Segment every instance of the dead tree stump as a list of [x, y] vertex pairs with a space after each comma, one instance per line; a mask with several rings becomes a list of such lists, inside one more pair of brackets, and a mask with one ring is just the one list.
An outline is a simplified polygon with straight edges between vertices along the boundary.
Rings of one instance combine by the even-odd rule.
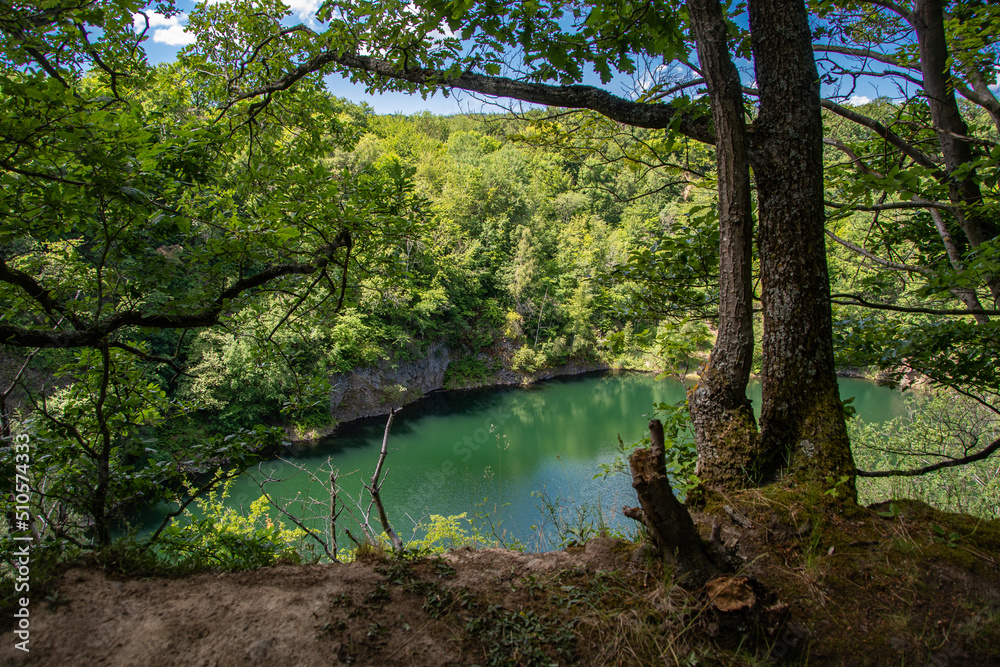
[[719, 570], [709, 559], [703, 547], [701, 538], [688, 511], [674, 496], [665, 468], [665, 452], [663, 426], [660, 420], [650, 420], [651, 447], [636, 450], [629, 458], [633, 487], [637, 493], [642, 508], [625, 508], [624, 515], [643, 522], [659, 555], [666, 561], [674, 564], [681, 584], [689, 588], [701, 587], [709, 578], [719, 574]]

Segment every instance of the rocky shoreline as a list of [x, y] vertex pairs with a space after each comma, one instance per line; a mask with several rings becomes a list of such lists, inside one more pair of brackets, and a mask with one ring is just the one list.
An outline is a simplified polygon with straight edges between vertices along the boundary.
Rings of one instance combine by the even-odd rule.
[[527, 374], [512, 370], [506, 363], [498, 370], [476, 379], [447, 380], [448, 364], [455, 360], [452, 351], [442, 344], [436, 344], [429, 347], [423, 358], [410, 361], [385, 360], [377, 366], [358, 368], [331, 378], [330, 409], [331, 425], [299, 431], [285, 427], [292, 443], [304, 443], [317, 440], [330, 434], [342, 423], [365, 418], [386, 415], [394, 408], [399, 408], [414, 402], [431, 392], [443, 389], [458, 390], [531, 384], [542, 380], [591, 372], [617, 369], [607, 362], [572, 362]]
[[[573, 362], [528, 373], [519, 372], [510, 368], [510, 354], [498, 354], [494, 359], [480, 354], [483, 360], [498, 363], [501, 368], [477, 378], [448, 378], [449, 363], [461, 358], [441, 342], [430, 346], [421, 359], [403, 361], [388, 359], [375, 366], [358, 368], [332, 377], [329, 401], [331, 422], [326, 426], [298, 430], [290, 426], [285, 429], [290, 441], [295, 444], [303, 444], [316, 441], [334, 432], [339, 424], [365, 418], [387, 415], [393, 408], [400, 408], [416, 401], [436, 390], [460, 390], [533, 384], [542, 380], [591, 372], [625, 369], [607, 362]], [[869, 368], [842, 368], [838, 370], [838, 376], [864, 379], [873, 379]], [[915, 384], [916, 378], [904, 377], [904, 384]], [[691, 374], [691, 379], [697, 382], [697, 374]], [[873, 378], [879, 382], [881, 373]]]

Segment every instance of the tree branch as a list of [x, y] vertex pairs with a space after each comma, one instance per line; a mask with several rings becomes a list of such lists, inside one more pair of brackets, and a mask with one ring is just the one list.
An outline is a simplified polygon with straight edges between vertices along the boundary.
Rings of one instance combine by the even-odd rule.
[[[860, 306], [868, 308], [898, 312], [953, 316], [968, 315], [981, 315], [996, 316], [1000, 315], [1000, 310], [950, 309], [934, 309], [915, 307], [908, 307], [874, 303], [870, 302], [859, 296], [851, 294], [831, 294], [831, 302], [837, 305]], [[837, 299], [853, 299], [853, 303], [849, 302], [837, 301]]]
[[328, 557], [337, 562], [336, 554], [331, 552], [329, 546], [316, 532], [305, 525], [305, 524], [279, 504], [267, 493], [264, 487], [267, 482], [280, 481], [273, 478], [269, 475], [266, 475], [266, 479], [260, 481], [253, 479], [268, 502], [297, 526], [316, 541], [321, 546]]
[[909, 477], [923, 475], [943, 469], [967, 464], [986, 459], [1000, 448], [1000, 438], [991, 444], [975, 454], [957, 459], [952, 459], [929, 465], [921, 468], [906, 470], [893, 470], [871, 471], [856, 470], [855, 474], [859, 477], [871, 478], [896, 476]]
[[915, 71], [920, 72], [920, 68], [910, 65], [904, 65], [896, 57], [887, 55], [879, 52], [868, 49], [863, 49], [837, 45], [827, 44], [815, 44], [812, 49], [816, 52], [821, 52], [834, 53], [862, 58], [868, 58], [882, 63], [905, 68]]
[[925, 275], [933, 275], [934, 272], [928, 268], [900, 263], [884, 259], [875, 255], [861, 246], [855, 244], [839, 237], [830, 231], [825, 229], [826, 235], [841, 245], [867, 258], [880, 265], [890, 269], [918, 273]]
[[835, 147], [846, 155], [857, 168], [861, 172], [868, 175], [872, 175], [881, 178], [885, 177], [881, 173], [868, 167], [860, 157], [844, 142], [836, 139], [824, 138], [823, 140], [824, 144]]
[[[345, 229], [333, 241], [315, 252], [316, 261], [309, 263], [283, 264], [269, 267], [253, 275], [241, 279], [225, 290], [204, 311], [194, 314], [170, 314], [166, 313], [146, 314], [132, 310], [116, 313], [105, 320], [90, 326], [74, 323], [75, 331], [51, 332], [4, 324], [0, 326], [0, 343], [24, 347], [62, 348], [99, 347], [102, 340], [119, 329], [130, 326], [169, 329], [186, 329], [213, 326], [219, 323], [219, 319], [229, 302], [248, 291], [262, 286], [280, 277], [291, 275], [309, 275], [326, 267], [332, 260], [334, 252], [341, 247], [351, 248], [354, 240]], [[0, 262], [0, 280], [21, 286], [25, 290], [33, 289], [28, 295], [40, 294], [35, 298], [44, 308], [47, 304], [56, 312], [62, 312], [63, 307], [58, 305], [47, 292], [25, 274], [26, 283]]]
[[394, 417], [399, 408], [391, 409], [386, 425], [379, 458], [373, 475], [370, 484], [366, 486], [374, 501], [378, 512], [380, 522], [395, 549], [401, 549], [403, 545], [402, 541], [392, 528], [388, 520], [385, 509], [380, 497], [380, 484], [379, 479], [387, 452], [387, 446], [389, 434]]
[[326, 51], [306, 61], [270, 84], [239, 95], [233, 102], [258, 97], [287, 89], [304, 77], [333, 65], [419, 85], [455, 88], [490, 96], [512, 98], [535, 104], [550, 106], [590, 109], [618, 122], [637, 127], [652, 129], [664, 129], [674, 125], [683, 134], [702, 143], [715, 145], [714, 135], [708, 115], [681, 111], [668, 104], [654, 104], [630, 101], [589, 85], [572, 85], [562, 86], [525, 82], [499, 76], [489, 76], [466, 72], [452, 76], [445, 71], [418, 67], [402, 68], [387, 60], [354, 54]]
[[58, 320], [57, 315], [61, 315], [71, 322], [75, 328], [80, 328], [84, 325], [67, 309], [56, 301], [49, 290], [37, 282], [34, 278], [20, 270], [9, 267], [4, 260], [0, 259], [0, 282], [4, 282], [20, 288], [33, 300], [39, 304], [42, 308], [53, 320]]
[[947, 177], [937, 164], [928, 156], [903, 139], [897, 134], [881, 123], [875, 120], [826, 99], [821, 99], [822, 106], [842, 117], [872, 130], [881, 138], [897, 148], [910, 157], [918, 164], [933, 171], [939, 180], [946, 180]]
[[891, 210], [904, 210], [924, 208], [930, 209], [934, 208], [954, 211], [957, 207], [951, 204], [928, 200], [913, 199], [907, 201], [893, 202], [868, 206], [864, 205], [829, 201], [824, 201], [824, 206], [835, 208], [848, 208], [853, 210], [870, 212], [874, 211]]
[[176, 372], [177, 376], [182, 375], [193, 378], [197, 376], [188, 373], [172, 359], [156, 355], [147, 354], [140, 349], [124, 343], [118, 342], [110, 342], [109, 347], [120, 349], [134, 355], [144, 361], [149, 362], [161, 363], [169, 366]]
[[914, 14], [900, 5], [889, 0], [862, 0], [867, 4], [878, 6], [889, 10], [895, 13], [908, 22], [912, 24]]

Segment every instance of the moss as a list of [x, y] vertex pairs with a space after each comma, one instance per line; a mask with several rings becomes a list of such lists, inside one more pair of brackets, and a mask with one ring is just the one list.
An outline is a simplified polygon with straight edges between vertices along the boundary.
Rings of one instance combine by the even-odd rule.
[[827, 392], [818, 392], [802, 418], [790, 468], [790, 474], [803, 481], [833, 484], [839, 484], [844, 494], [853, 499], [858, 498], [853, 473], [855, 467], [848, 437], [843, 406], [835, 388]]
[[[713, 518], [738, 537], [744, 572], [755, 577], [789, 606], [796, 647], [786, 653], [786, 664], [836, 664], [857, 658], [860, 664], [947, 664], [979, 664], [994, 654], [1000, 625], [1000, 607], [992, 596], [1000, 585], [1000, 522], [942, 512], [920, 502], [902, 500], [870, 507], [859, 506], [824, 480], [812, 481], [789, 475], [764, 487], [723, 494], [703, 487], [691, 499], [701, 522], [711, 525]], [[725, 511], [727, 504], [751, 520], [752, 528], [736, 527]], [[761, 660], [742, 654], [746, 663]]]

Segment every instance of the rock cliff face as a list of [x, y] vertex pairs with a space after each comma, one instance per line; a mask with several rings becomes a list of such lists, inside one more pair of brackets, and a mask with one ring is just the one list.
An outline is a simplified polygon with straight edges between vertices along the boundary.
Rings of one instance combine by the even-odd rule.
[[[339, 374], [331, 377], [330, 412], [332, 426], [300, 430], [286, 427], [287, 438], [292, 442], [304, 443], [317, 440], [333, 432], [336, 424], [362, 418], [387, 415], [392, 408], [398, 408], [418, 400], [429, 392], [445, 388], [447, 366], [456, 357], [444, 344], [436, 344], [429, 347], [423, 358], [410, 361], [387, 360], [374, 367], [357, 368], [348, 373]], [[526, 374], [509, 369], [509, 355], [500, 354], [499, 359], [500, 369], [480, 379], [452, 379], [447, 389], [470, 389], [482, 387], [528, 384], [553, 377], [610, 369], [611, 365], [601, 362], [571, 363]]]
[[385, 414], [395, 407], [400, 407], [418, 399], [426, 393], [443, 387], [447, 368], [451, 358], [449, 350], [443, 345], [437, 344], [430, 347], [423, 359], [404, 362], [384, 361], [378, 367], [358, 368], [349, 373], [333, 376], [331, 383], [333, 387], [330, 399], [331, 416], [339, 422]]
[[[414, 402], [429, 392], [444, 388], [447, 368], [453, 357], [451, 351], [441, 343], [430, 347], [424, 357], [418, 360], [403, 362], [388, 360], [375, 367], [360, 368], [332, 377], [333, 390], [330, 397], [330, 415], [338, 422], [388, 414], [391, 409]], [[573, 363], [546, 369], [527, 375], [504, 368], [482, 379], [451, 383], [448, 389], [470, 389], [480, 387], [526, 384], [562, 375], [569, 375], [611, 368], [607, 363]], [[303, 439], [320, 437], [326, 433], [311, 433]]]

